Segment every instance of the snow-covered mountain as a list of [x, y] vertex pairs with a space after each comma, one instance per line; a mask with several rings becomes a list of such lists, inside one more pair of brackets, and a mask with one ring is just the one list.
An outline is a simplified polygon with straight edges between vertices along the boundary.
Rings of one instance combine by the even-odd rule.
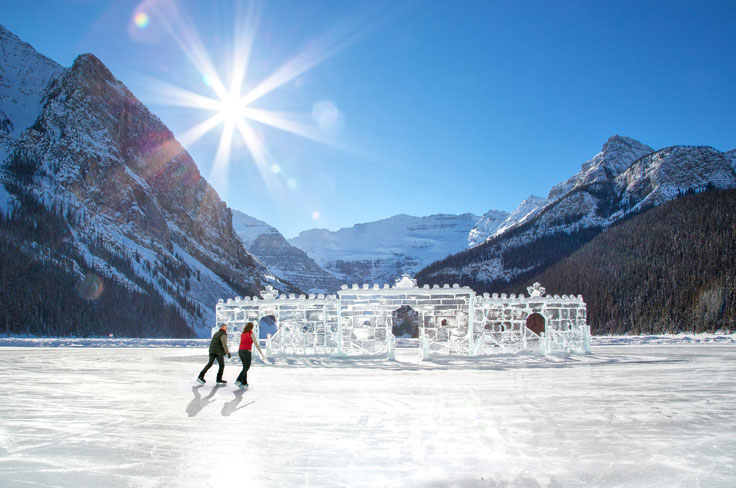
[[0, 58], [3, 62], [0, 66], [0, 143], [7, 137], [6, 142], [11, 142], [13, 138], [17, 138], [24, 129], [32, 125], [41, 112], [44, 92], [50, 81], [59, 77], [64, 71], [62, 67], [52, 60], [38, 53], [28, 44], [21, 41], [12, 33], [0, 25]]
[[492, 210], [483, 215], [476, 224], [476, 226], [470, 231], [468, 239], [468, 247], [472, 247], [481, 244], [496, 235], [500, 235], [509, 229], [530, 219], [540, 209], [545, 205], [547, 199], [531, 195], [527, 199], [523, 200], [515, 210], [510, 213], [497, 210]]
[[277, 276], [293, 284], [302, 290], [309, 293], [330, 293], [336, 291], [342, 283], [334, 276], [321, 268], [302, 250], [289, 244], [283, 236], [273, 227], [262, 221], [233, 209], [233, 228], [243, 242], [246, 250], [256, 257]]
[[483, 244], [429, 266], [418, 273], [420, 281], [428, 282], [453, 280], [469, 283], [477, 282], [490, 283], [499, 280], [507, 281], [523, 273], [534, 271], [562, 257], [589, 240], [597, 233], [631, 213], [661, 204], [689, 192], [713, 188], [720, 189], [736, 187], [732, 151], [723, 153], [709, 147], [675, 146], [656, 151], [630, 138], [613, 136], [604, 145], [601, 151], [582, 166], [581, 171], [566, 181], [553, 187], [545, 203], [530, 213], [525, 220], [498, 232]]
[[474, 226], [470, 231], [468, 237], [468, 246], [472, 247], [483, 242], [496, 233], [508, 220], [511, 214], [507, 212], [499, 210], [490, 210], [480, 217]]
[[474, 228], [479, 217], [469, 213], [459, 215], [441, 214], [425, 217], [416, 217], [402, 214], [374, 222], [360, 224], [333, 232], [325, 229], [315, 229], [302, 232], [299, 236], [289, 240], [289, 243], [303, 250], [323, 268], [332, 273], [343, 283], [392, 283], [404, 273], [413, 274], [424, 266], [436, 260], [467, 248], [469, 231]]
[[21, 250], [82, 279], [91, 272], [122, 285], [132, 293], [157, 294], [164, 304], [171, 304], [197, 334], [206, 336], [214, 321], [214, 306], [219, 298], [256, 293], [267, 284], [290, 290], [245, 250], [232, 225], [231, 212], [201, 175], [190, 156], [175, 139], [173, 135], [93, 54], [80, 55], [70, 68], [64, 69], [0, 26], [0, 152], [0, 199], [4, 216], [14, 216], [4, 231], [10, 235], [28, 207], [40, 204], [41, 211], [58, 216], [64, 223], [59, 229], [58, 241], [54, 245], [31, 236], [32, 242], [18, 244]]
[[678, 197], [684, 192], [691, 190], [698, 190], [708, 188], [723, 189], [736, 187], [736, 175], [728, 153], [723, 153], [710, 147], [696, 146], [673, 146], [650, 154], [639, 159], [613, 181], [619, 198], [621, 209], [609, 218], [610, 222], [632, 211], [660, 204]]
[[256, 239], [263, 234], [279, 234], [279, 231], [265, 222], [246, 214], [238, 210], [232, 209], [232, 216], [233, 228], [247, 249], [251, 246]]
[[730, 161], [733, 168], [736, 172], [736, 149], [725, 152], [725, 155]]
[[604, 143], [602, 150], [591, 159], [583, 164], [581, 171], [565, 181], [554, 186], [549, 193], [547, 201], [551, 203], [558, 200], [577, 188], [595, 183], [607, 181], [622, 173], [635, 161], [643, 156], [655, 152], [652, 148], [629, 137], [614, 135]]

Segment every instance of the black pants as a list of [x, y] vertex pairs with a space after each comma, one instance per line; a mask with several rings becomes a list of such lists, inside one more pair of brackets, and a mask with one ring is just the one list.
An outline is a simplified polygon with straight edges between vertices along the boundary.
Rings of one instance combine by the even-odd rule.
[[247, 384], [247, 372], [250, 367], [251, 363], [251, 351], [245, 350], [239, 350], [239, 356], [241, 360], [242, 366], [243, 368], [237, 379], [237, 381], [243, 384]]
[[201, 372], [200, 371], [199, 377], [203, 378], [206, 373], [214, 363], [215, 359], [217, 359], [219, 368], [218, 366], [217, 381], [221, 381], [224, 369], [224, 354], [219, 354], [209, 353], [209, 360], [207, 364]]

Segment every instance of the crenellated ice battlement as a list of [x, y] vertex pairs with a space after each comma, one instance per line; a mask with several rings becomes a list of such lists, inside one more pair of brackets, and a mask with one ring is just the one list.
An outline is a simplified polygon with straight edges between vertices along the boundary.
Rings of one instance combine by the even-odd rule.
[[283, 294], [269, 286], [257, 296], [220, 299], [216, 307], [217, 324], [227, 323], [232, 331], [231, 340], [236, 341], [243, 326], [248, 322], [253, 322], [257, 334], [261, 318], [268, 317], [276, 324], [277, 331], [267, 338], [267, 353], [271, 355], [343, 356], [392, 358], [394, 341], [393, 328], [394, 315], [398, 310], [410, 311], [417, 319], [422, 357], [445, 356], [483, 356], [501, 353], [536, 352], [547, 354], [555, 352], [589, 352], [589, 328], [586, 323], [586, 307], [581, 295], [550, 295], [538, 282], [527, 288], [528, 295], [486, 293], [479, 295], [469, 287], [453, 284], [417, 286], [416, 280], [405, 275], [393, 285], [364, 284], [343, 285], [336, 294]]

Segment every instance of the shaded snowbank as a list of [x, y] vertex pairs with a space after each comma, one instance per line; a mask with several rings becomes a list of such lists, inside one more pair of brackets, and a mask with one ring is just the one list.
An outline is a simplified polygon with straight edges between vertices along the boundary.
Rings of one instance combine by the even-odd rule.
[[678, 334], [649, 335], [631, 336], [591, 336], [591, 346], [628, 345], [653, 345], [666, 344], [673, 345], [696, 344], [736, 344], [736, 333], [726, 334], [695, 334], [682, 333]]
[[193, 348], [206, 347], [209, 343], [210, 339], [164, 339], [142, 338], [86, 338], [64, 337], [57, 338], [37, 337], [7, 337], [0, 336], [0, 346], [19, 347], [78, 347], [101, 348], [188, 348]]

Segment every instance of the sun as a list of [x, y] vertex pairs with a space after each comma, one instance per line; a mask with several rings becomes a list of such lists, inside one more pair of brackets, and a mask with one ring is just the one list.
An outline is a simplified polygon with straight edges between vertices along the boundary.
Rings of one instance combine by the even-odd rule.
[[[306, 43], [303, 49], [259, 82], [246, 84], [249, 60], [260, 21], [262, 2], [252, 1], [247, 3], [235, 2], [232, 17], [234, 21], [230, 65], [217, 68], [203, 42], [191, 17], [173, 1], [167, 0], [154, 1], [144, 0], [139, 9], [132, 13], [131, 22], [140, 28], [144, 23], [147, 30], [156, 27], [172, 39], [199, 73], [203, 88], [202, 92], [195, 92], [158, 80], [151, 80], [150, 85], [159, 92], [159, 103], [197, 110], [208, 115], [200, 122], [176, 136], [183, 147], [190, 147], [208, 133], [219, 131], [219, 141], [208, 180], [219, 192], [228, 189], [228, 178], [232, 149], [235, 142], [242, 142], [269, 192], [279, 188], [293, 190], [299, 187], [295, 179], [272, 156], [255, 125], [263, 125], [348, 152], [354, 151], [336, 137], [341, 115], [334, 106], [322, 104], [312, 110], [312, 114], [278, 111], [252, 107], [253, 102], [290, 82], [356, 42], [381, 23], [379, 16], [380, 8], [374, 7], [343, 20], [322, 35]], [[141, 14], [145, 6], [145, 20]], [[229, 72], [229, 77], [221, 75]]]
[[236, 97], [229, 96], [224, 99], [220, 100], [219, 116], [222, 118], [225, 123], [235, 124], [244, 118], [242, 102]]
[[[271, 152], [264, 146], [262, 134], [253, 125], [262, 125], [288, 132], [297, 136], [339, 148], [346, 149], [335, 136], [324, 128], [321, 119], [317, 120], [302, 113], [277, 111], [253, 107], [252, 103], [288, 83], [353, 43], [367, 31], [363, 28], [364, 16], [340, 24], [340, 28], [332, 31], [308, 43], [304, 49], [259, 82], [246, 84], [251, 89], [245, 90], [249, 61], [260, 19], [261, 3], [254, 1], [247, 4], [235, 3], [234, 24], [230, 62], [226, 66], [216, 67], [191, 18], [174, 2], [163, 0], [159, 2], [145, 2], [147, 28], [158, 28], [171, 38], [199, 73], [202, 84], [202, 92], [196, 92], [158, 80], [150, 80], [159, 93], [158, 103], [194, 109], [206, 114], [200, 122], [176, 136], [183, 147], [190, 147], [208, 133], [219, 131], [219, 141], [208, 180], [220, 192], [226, 192], [233, 145], [237, 142], [242, 143], [268, 189], [275, 192], [278, 188], [292, 190], [298, 187], [295, 180], [272, 156]], [[136, 10], [131, 20], [136, 26], [142, 23], [141, 10]]]

